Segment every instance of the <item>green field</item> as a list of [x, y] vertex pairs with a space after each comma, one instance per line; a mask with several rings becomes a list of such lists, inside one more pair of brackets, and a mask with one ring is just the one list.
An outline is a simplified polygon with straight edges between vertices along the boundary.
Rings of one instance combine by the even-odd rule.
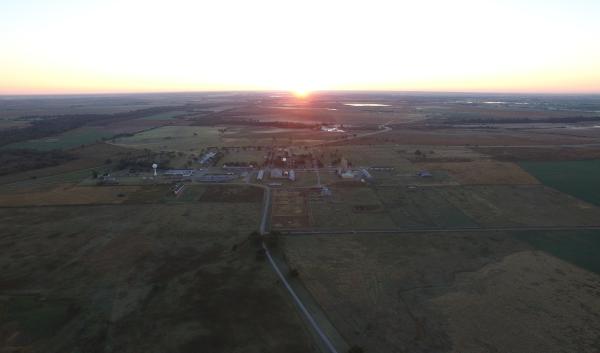
[[517, 238], [526, 242], [538, 249], [593, 272], [600, 274], [600, 257], [598, 257], [598, 249], [600, 249], [600, 231], [578, 231], [576, 232], [560, 232], [556, 233], [524, 232], [517, 234]]
[[142, 118], [144, 120], [169, 120], [186, 113], [185, 111], [171, 111], [173, 112], [168, 112], [156, 114]]
[[448, 200], [450, 198], [447, 192], [448, 189], [440, 187], [431, 187], [429, 188], [419, 188], [414, 190], [403, 188], [381, 188], [377, 190], [379, 198], [381, 199], [397, 226], [406, 227], [432, 226], [439, 227], [472, 227], [478, 224], [462, 210]]
[[532, 174], [544, 184], [594, 204], [600, 205], [600, 160], [585, 160], [581, 161], [541, 162], [522, 162], [518, 164], [528, 172]]
[[141, 149], [146, 148], [156, 151], [164, 150], [187, 151], [191, 150], [198, 152], [203, 148], [207, 146], [214, 146], [219, 145], [220, 140], [218, 128], [208, 127], [180, 126], [166, 126], [159, 128], [145, 131], [130, 137], [120, 138], [116, 139], [114, 143], [121, 146], [137, 148]]
[[112, 137], [115, 133], [101, 129], [88, 127], [71, 130], [55, 136], [32, 140], [10, 144], [1, 148], [20, 149], [48, 150], [57, 149], [68, 149], [97, 142], [98, 141], [103, 139]]

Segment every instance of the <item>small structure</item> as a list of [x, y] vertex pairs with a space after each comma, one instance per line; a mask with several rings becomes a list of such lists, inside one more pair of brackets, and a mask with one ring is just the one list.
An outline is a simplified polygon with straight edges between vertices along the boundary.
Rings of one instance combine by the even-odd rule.
[[352, 179], [356, 176], [355, 175], [352, 170], [346, 170], [348, 171], [341, 172], [340, 171], [339, 176], [344, 179]]
[[291, 181], [295, 181], [296, 179], [295, 175], [295, 171], [294, 170], [290, 170], [288, 173], [288, 179]]
[[207, 174], [200, 176], [196, 177], [196, 181], [203, 182], [226, 182], [231, 181], [239, 177], [237, 176], [239, 175], [231, 174]]
[[283, 169], [278, 168], [274, 168], [270, 170], [270, 178], [274, 179], [278, 179], [285, 178]]
[[260, 169], [256, 178], [259, 181], [263, 180], [264, 176], [264, 171], [262, 168], [261, 171]]
[[204, 165], [211, 161], [217, 154], [217, 152], [215, 151], [209, 151], [203, 155], [199, 161], [200, 164]]
[[171, 170], [167, 170], [163, 173], [165, 176], [178, 177], [190, 177], [194, 174], [194, 170], [188, 169], [169, 169]]
[[324, 186], [321, 189], [321, 196], [326, 197], [332, 196], [332, 192], [331, 191], [328, 187]]
[[360, 170], [362, 171], [361, 172], [364, 179], [372, 179], [372, 177], [370, 173], [364, 168]]
[[420, 177], [424, 177], [429, 178], [433, 176], [429, 171], [423, 170], [424, 171], [420, 171], [416, 174]]
[[394, 167], [384, 166], [373, 166], [368, 169], [375, 171], [393, 171], [394, 169]]

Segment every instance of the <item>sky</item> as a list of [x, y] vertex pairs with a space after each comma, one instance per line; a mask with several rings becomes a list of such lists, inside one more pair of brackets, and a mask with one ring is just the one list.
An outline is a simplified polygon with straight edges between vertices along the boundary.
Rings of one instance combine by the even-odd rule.
[[600, 1], [596, 0], [421, 0], [417, 1], [349, 0], [290, 1], [282, 0], [0, 0], [0, 94], [35, 94], [236, 90], [364, 90], [564, 93], [600, 93]]

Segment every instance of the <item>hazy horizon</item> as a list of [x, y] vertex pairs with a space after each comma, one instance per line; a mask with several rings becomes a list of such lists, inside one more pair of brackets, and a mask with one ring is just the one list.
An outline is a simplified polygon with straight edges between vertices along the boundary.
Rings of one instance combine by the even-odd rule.
[[119, 1], [26, 0], [0, 4], [0, 78], [0, 95], [156, 93], [212, 91], [398, 91], [521, 94], [600, 94], [600, 47], [594, 44], [600, 36], [600, 3], [591, 0], [521, 1], [428, 1], [418, 2], [377, 0], [366, 5], [360, 2], [340, 1], [291, 3], [269, 0], [246, 2], [233, 0], [207, 3], [179, 0], [168, 2], [131, 0]]

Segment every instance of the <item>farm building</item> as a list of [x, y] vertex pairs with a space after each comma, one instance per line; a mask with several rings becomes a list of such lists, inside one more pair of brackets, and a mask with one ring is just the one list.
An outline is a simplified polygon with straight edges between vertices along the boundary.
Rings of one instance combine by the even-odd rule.
[[369, 168], [369, 169], [375, 171], [393, 171], [394, 169], [394, 167], [384, 166], [374, 166]]
[[196, 180], [200, 182], [225, 182], [233, 180], [239, 177], [237, 175], [229, 174], [207, 174], [199, 177], [198, 176]]
[[365, 168], [361, 169], [361, 171], [363, 178], [368, 179], [372, 179], [372, 177], [370, 173], [365, 169], [363, 169]]
[[339, 176], [344, 179], [352, 179], [356, 176], [355, 175], [352, 170], [346, 170], [348, 171], [341, 172], [340, 171]]
[[283, 169], [278, 168], [274, 168], [270, 170], [270, 178], [275, 178], [273, 179], [281, 178], [285, 178]]
[[203, 155], [199, 161], [199, 163], [203, 165], [207, 164], [213, 160], [217, 154], [217, 152], [215, 151], [210, 151]]
[[172, 170], [167, 170], [163, 172], [163, 175], [167, 176], [180, 177], [189, 177], [193, 175], [194, 174], [194, 170], [190, 169], [170, 169]]

